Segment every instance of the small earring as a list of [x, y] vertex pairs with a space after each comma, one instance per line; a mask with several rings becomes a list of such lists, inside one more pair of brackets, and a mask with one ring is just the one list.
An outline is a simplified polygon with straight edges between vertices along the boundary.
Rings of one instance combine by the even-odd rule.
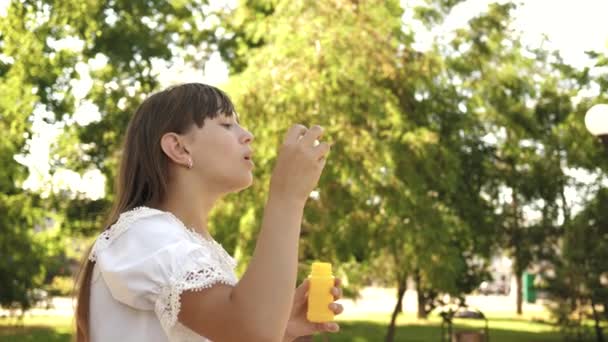
[[192, 169], [193, 165], [193, 163], [192, 159], [189, 159], [188, 165], [188, 169]]

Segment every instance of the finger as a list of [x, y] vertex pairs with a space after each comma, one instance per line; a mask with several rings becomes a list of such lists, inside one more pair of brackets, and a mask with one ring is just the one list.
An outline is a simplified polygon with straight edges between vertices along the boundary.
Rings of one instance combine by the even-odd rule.
[[330, 311], [331, 309], [333, 313], [334, 312], [335, 315], [338, 315], [342, 313], [344, 309], [342, 305], [338, 303], [332, 303], [329, 305]]
[[335, 278], [334, 281], [334, 286], [336, 287], [340, 287], [342, 283], [342, 280], [339, 278]]
[[329, 323], [321, 323], [322, 327], [322, 330], [320, 331], [334, 332], [338, 332], [340, 329], [339, 325], [336, 323], [333, 322]]
[[321, 143], [315, 147], [314, 148], [315, 154], [317, 155], [317, 159], [320, 161], [323, 159], [325, 159], [330, 150], [331, 149], [329, 144], [324, 142], [322, 143]]
[[297, 288], [298, 291], [307, 291], [310, 285], [310, 281], [309, 278], [305, 278], [302, 282]]
[[296, 143], [300, 137], [306, 133], [308, 129], [304, 126], [300, 124], [294, 124], [289, 130], [286, 135], [284, 142], [287, 143]]
[[335, 287], [333, 287], [331, 291], [332, 295], [334, 296], [334, 300], [337, 300], [341, 298], [342, 296], [342, 292], [341, 288]]
[[327, 162], [327, 159], [325, 157], [321, 157], [318, 161], [319, 163], [318, 165], [321, 170], [323, 170]]
[[305, 279], [296, 289], [294, 297], [299, 302], [305, 302], [306, 300], [306, 295], [309, 288], [309, 284], [310, 284], [308, 279]]
[[[321, 126], [315, 125], [316, 126], [312, 126], [309, 130], [307, 130], [302, 139], [302, 143], [306, 146], [314, 146], [315, 140], [318, 140], [322, 135], [324, 130]], [[320, 143], [317, 147], [321, 145]]]

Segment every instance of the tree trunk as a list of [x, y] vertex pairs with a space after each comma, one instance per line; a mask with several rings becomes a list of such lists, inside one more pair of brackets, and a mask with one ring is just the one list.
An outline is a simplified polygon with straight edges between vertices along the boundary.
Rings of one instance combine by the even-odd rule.
[[389, 325], [386, 337], [384, 342], [392, 342], [394, 341], [396, 326], [396, 320], [399, 313], [402, 312], [402, 308], [403, 298], [407, 288], [406, 284], [407, 276], [404, 275], [398, 279], [397, 299], [397, 303], [392, 314], [391, 321]]
[[[510, 235], [510, 244], [513, 251], [513, 268], [516, 279], [516, 311], [517, 315], [522, 315], [523, 298], [522, 277], [526, 266], [522, 257], [521, 248], [525, 248], [523, 245], [523, 234], [524, 234], [520, 225], [520, 211], [519, 200], [515, 189], [512, 189], [512, 204], [511, 202], [512, 210], [512, 225]], [[515, 170], [515, 165], [513, 161], [511, 163], [511, 170]], [[506, 135], [510, 135], [508, 131]]]
[[517, 271], [515, 272], [516, 280], [516, 305], [517, 315], [522, 315], [523, 311], [522, 309], [523, 305], [523, 293], [522, 282], [523, 272], [521, 271]]
[[417, 316], [418, 319], [427, 319], [428, 315], [428, 314], [426, 310], [426, 300], [422, 286], [422, 283], [420, 274], [418, 270], [416, 270], [414, 277], [415, 279], [417, 295], [417, 301], [418, 305]]
[[418, 307], [417, 318], [420, 319], [427, 319], [428, 315], [425, 308], [426, 301], [425, 300], [424, 293], [421, 291], [417, 291], [418, 293], [417, 297], [418, 301]]
[[[522, 315], [523, 311], [523, 288], [522, 284], [523, 280], [523, 273], [524, 267], [521, 252], [522, 235], [519, 218], [519, 201], [514, 189], [512, 192], [513, 220], [512, 243], [514, 250], [514, 267], [516, 279], [516, 311], [517, 315]], [[514, 165], [512, 165], [513, 169]]]
[[599, 342], [604, 342], [603, 333], [603, 329], [600, 325], [600, 318], [598, 313], [595, 307], [595, 302], [592, 297], [591, 300], [591, 305], [593, 313], [593, 315], [595, 323], [596, 341]]

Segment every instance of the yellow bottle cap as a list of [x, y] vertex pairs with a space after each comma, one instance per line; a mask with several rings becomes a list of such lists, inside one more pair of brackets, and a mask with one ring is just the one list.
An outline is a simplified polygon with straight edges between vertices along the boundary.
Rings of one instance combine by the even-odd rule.
[[314, 277], [323, 277], [332, 276], [332, 267], [331, 263], [319, 262], [314, 262], [312, 263], [311, 272], [311, 276]]

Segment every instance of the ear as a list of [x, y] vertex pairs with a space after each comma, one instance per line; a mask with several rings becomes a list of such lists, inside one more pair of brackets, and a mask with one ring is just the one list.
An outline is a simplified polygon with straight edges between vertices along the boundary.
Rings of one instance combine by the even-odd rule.
[[169, 132], [164, 134], [161, 138], [160, 144], [163, 151], [167, 156], [171, 160], [176, 164], [181, 165], [187, 168], [191, 167], [192, 163], [192, 157], [190, 154], [183, 141], [183, 137], [173, 132]]

